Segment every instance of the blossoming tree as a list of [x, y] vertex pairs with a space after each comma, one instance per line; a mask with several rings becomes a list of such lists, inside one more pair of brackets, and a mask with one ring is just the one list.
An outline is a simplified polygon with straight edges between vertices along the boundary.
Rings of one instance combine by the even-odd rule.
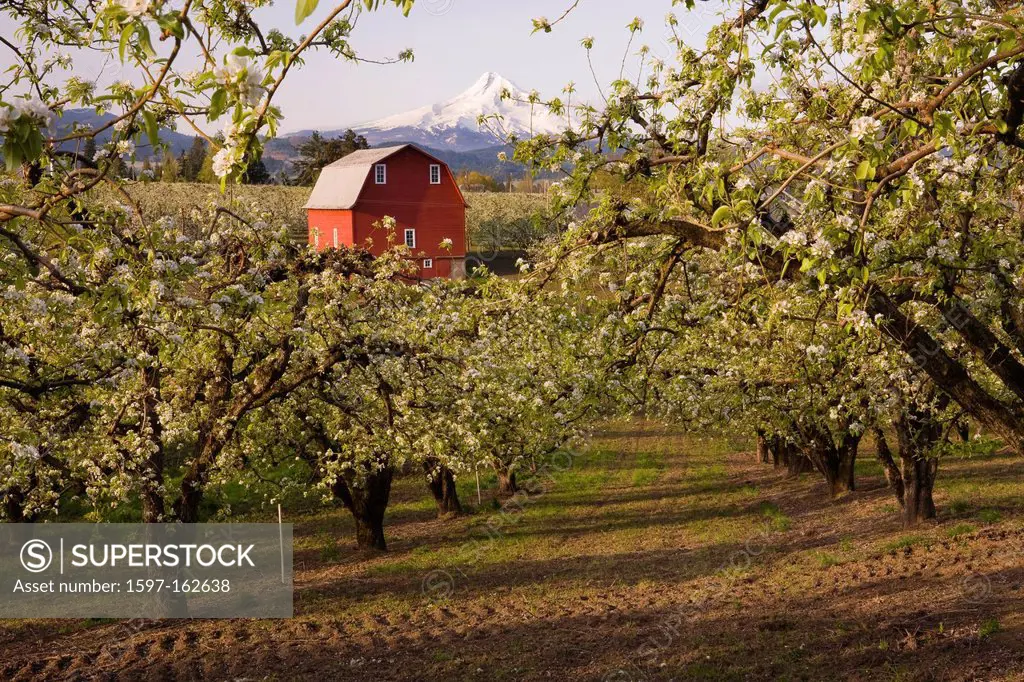
[[[296, 350], [307, 312], [310, 280], [327, 269], [338, 276], [367, 266], [360, 255], [301, 256], [288, 242], [286, 230], [240, 208], [211, 210], [201, 227], [146, 214], [114, 171], [119, 163], [132, 160], [136, 142], [160, 148], [163, 128], [184, 127], [218, 146], [215, 170], [225, 183], [234, 179], [259, 156], [263, 136], [274, 133], [281, 114], [272, 101], [290, 71], [300, 65], [307, 50], [324, 49], [345, 59], [359, 59], [347, 41], [362, 12], [393, 4], [407, 13], [412, 2], [344, 1], [331, 6], [323, 20], [296, 39], [262, 26], [252, 15], [260, 3], [118, 1], [101, 3], [27, 1], [1, 9], [20, 29], [2, 45], [14, 62], [0, 85], [0, 128], [7, 171], [0, 191], [0, 349], [0, 467], [6, 475], [2, 490], [5, 518], [31, 521], [66, 497], [117, 502], [137, 493], [146, 520], [197, 520], [203, 488], [225, 445], [249, 412], [324, 371], [331, 354], [315, 359]], [[119, 64], [126, 80], [98, 85], [73, 73], [73, 59], [86, 50]], [[187, 445], [185, 478], [168, 511], [163, 476], [166, 459]], [[85, 106], [112, 115], [91, 126], [56, 127], [64, 111]], [[214, 142], [203, 129], [222, 120], [225, 126], [224, 144]], [[304, 21], [318, 3], [304, 0], [297, 6], [296, 23]], [[96, 190], [102, 186], [118, 198], [119, 206], [101, 200]]]
[[[550, 171], [573, 165], [557, 199], [566, 219], [559, 264], [570, 261], [564, 254], [595, 253], [627, 241], [654, 240], [663, 275], [648, 279], [635, 294], [657, 306], [697, 253], [711, 249], [748, 262], [769, 286], [799, 279], [835, 303], [836, 319], [854, 317], [866, 323], [932, 381], [939, 391], [1018, 451], [1024, 449], [1024, 369], [1020, 300], [1014, 294], [1024, 270], [1019, 237], [1020, 126], [1024, 118], [1024, 46], [1017, 4], [805, 1], [762, 0], [728, 7], [701, 47], [687, 45], [676, 15], [666, 19], [670, 54], [666, 60], [641, 47], [636, 68], [613, 83], [601, 107], [582, 106], [575, 112], [578, 125], [563, 135], [522, 142], [516, 157]], [[610, 177], [631, 189], [626, 193], [604, 191], [595, 180]], [[537, 30], [556, 30], [558, 22], [538, 19]], [[627, 28], [636, 37], [644, 28], [638, 19]], [[555, 99], [548, 106], [561, 113], [567, 104]], [[575, 220], [580, 205], [588, 208], [585, 220]], [[598, 49], [591, 38], [583, 40], [584, 50]]]

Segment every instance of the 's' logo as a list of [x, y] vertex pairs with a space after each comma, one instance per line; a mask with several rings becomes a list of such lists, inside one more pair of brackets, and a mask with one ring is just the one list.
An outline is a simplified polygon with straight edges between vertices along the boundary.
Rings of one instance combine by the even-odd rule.
[[52, 550], [45, 541], [37, 539], [26, 541], [21, 550], [20, 557], [23, 567], [27, 570], [34, 573], [38, 573], [47, 569], [52, 562]]

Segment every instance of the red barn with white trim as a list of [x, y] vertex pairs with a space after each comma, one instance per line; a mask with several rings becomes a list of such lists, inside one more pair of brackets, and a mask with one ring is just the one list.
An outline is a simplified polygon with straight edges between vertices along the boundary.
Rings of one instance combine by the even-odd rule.
[[[448, 166], [442, 161], [411, 144], [357, 151], [325, 167], [322, 171], [306, 205], [310, 244], [319, 250], [341, 246], [364, 247], [377, 256], [398, 243], [410, 246], [422, 278], [456, 278], [465, 276], [466, 234], [466, 202]], [[393, 217], [397, 223], [394, 235], [378, 225], [385, 216]], [[446, 239], [451, 241], [451, 248], [445, 248]]]

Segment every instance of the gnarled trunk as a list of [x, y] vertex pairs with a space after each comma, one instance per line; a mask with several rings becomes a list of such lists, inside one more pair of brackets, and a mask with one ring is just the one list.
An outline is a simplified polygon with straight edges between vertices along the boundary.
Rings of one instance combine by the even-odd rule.
[[813, 467], [809, 459], [801, 453], [783, 436], [776, 435], [768, 439], [767, 446], [771, 458], [771, 462], [775, 468], [786, 468], [788, 476], [794, 476], [811, 471]]
[[516, 493], [520, 490], [516, 480], [516, 475], [514, 471], [509, 468], [502, 465], [495, 465], [498, 481], [498, 495], [512, 495]]
[[341, 477], [337, 478], [332, 487], [335, 496], [340, 498], [355, 519], [357, 544], [360, 549], [370, 549], [383, 551], [387, 549], [384, 535], [383, 524], [384, 516], [389, 499], [394, 470], [389, 466], [369, 474], [359, 481], [358, 488], [351, 479], [347, 481]]
[[423, 464], [428, 480], [428, 486], [437, 504], [439, 517], [449, 514], [459, 514], [463, 512], [458, 496], [453, 472], [434, 458], [428, 458]]
[[787, 442], [784, 446], [785, 463], [788, 475], [792, 477], [812, 471], [813, 467], [811, 460]]
[[904, 496], [903, 519], [903, 526], [907, 528], [916, 526], [925, 520], [936, 518], [936, 510], [933, 499], [933, 490], [938, 468], [938, 459], [924, 457], [902, 458], [903, 469]]
[[772, 463], [775, 468], [781, 468], [786, 466], [787, 449], [788, 445], [782, 437], [777, 435], [771, 437], [768, 442], [768, 448]]
[[877, 458], [882, 466], [888, 483], [901, 507], [905, 505], [904, 494], [904, 484], [901, 470], [894, 461], [892, 453], [884, 434], [881, 429], [876, 427], [874, 430], [876, 444]]
[[824, 477], [829, 488], [829, 493], [833, 497], [855, 490], [855, 462], [860, 438], [848, 432], [844, 433], [839, 443], [836, 443], [827, 429], [819, 428], [811, 430], [804, 452], [814, 466]]
[[970, 441], [970, 422], [966, 419], [957, 420], [955, 427], [959, 437], [962, 442], [966, 443]]
[[498, 472], [498, 493], [504, 495], [512, 495], [519, 491], [519, 487], [516, 480], [516, 474], [513, 472]]
[[22, 523], [31, 522], [33, 519], [26, 515], [24, 509], [25, 508], [26, 496], [19, 488], [12, 486], [3, 491], [3, 498], [5, 517], [8, 523]]
[[926, 520], [935, 518], [936, 511], [933, 499], [933, 488], [938, 469], [938, 459], [933, 456], [935, 447], [942, 436], [942, 425], [934, 411], [911, 408], [904, 411], [896, 421], [895, 425], [899, 443], [904, 502], [903, 507], [903, 527], [913, 527]]
[[760, 463], [767, 464], [772, 462], [771, 454], [769, 450], [768, 440], [764, 431], [759, 429], [756, 433], [756, 449], [757, 461]]

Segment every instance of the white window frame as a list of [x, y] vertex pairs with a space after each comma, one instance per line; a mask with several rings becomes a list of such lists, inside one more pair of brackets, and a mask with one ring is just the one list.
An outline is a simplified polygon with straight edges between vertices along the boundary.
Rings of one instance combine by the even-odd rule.
[[433, 259], [431, 258], [427, 258], [423, 260], [423, 269], [432, 269], [433, 267]]
[[334, 248], [337, 249], [339, 245], [339, 232], [337, 227], [333, 227], [333, 238]]
[[414, 228], [406, 228], [404, 231], [404, 243], [407, 247], [412, 248], [416, 248], [416, 232]]
[[378, 185], [383, 185], [387, 184], [387, 165], [382, 163], [374, 165], [375, 183]]
[[[433, 185], [440, 185], [442, 181], [441, 166], [440, 164], [430, 164], [429, 176], [430, 184]], [[435, 178], [435, 172], [436, 174], [436, 181]]]

